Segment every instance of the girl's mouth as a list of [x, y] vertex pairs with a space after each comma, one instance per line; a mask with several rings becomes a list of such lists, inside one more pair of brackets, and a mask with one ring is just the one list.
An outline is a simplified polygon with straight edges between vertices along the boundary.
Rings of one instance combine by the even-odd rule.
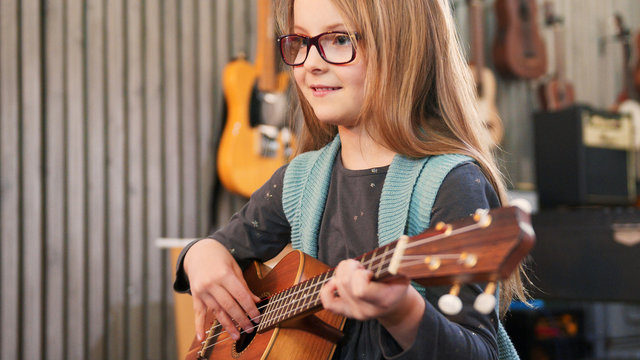
[[317, 86], [312, 86], [310, 87], [314, 96], [323, 96], [329, 94], [333, 92], [341, 89], [341, 87], [337, 87]]

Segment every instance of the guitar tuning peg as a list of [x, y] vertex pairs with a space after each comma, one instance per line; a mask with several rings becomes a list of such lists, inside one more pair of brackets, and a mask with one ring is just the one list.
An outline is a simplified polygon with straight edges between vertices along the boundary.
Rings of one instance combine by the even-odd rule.
[[449, 293], [444, 295], [439, 298], [438, 302], [438, 306], [443, 313], [447, 315], [455, 315], [459, 313], [462, 309], [462, 302], [458, 296], [460, 289], [460, 285], [456, 284], [451, 289]]
[[483, 314], [488, 314], [495, 309], [496, 303], [496, 299], [494, 293], [495, 293], [496, 285], [494, 282], [490, 282], [485, 289], [483, 293], [478, 296], [474, 302], [474, 309]]
[[532, 210], [532, 206], [531, 206], [530, 202], [525, 199], [521, 198], [517, 198], [510, 201], [510, 204], [517, 207], [524, 212], [528, 214], [531, 214]]

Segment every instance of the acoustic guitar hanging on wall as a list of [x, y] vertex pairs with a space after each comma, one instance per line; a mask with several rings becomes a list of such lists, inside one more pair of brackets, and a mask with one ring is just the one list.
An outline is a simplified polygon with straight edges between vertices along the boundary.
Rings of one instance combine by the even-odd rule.
[[470, 68], [474, 77], [479, 105], [478, 106], [481, 118], [491, 135], [494, 144], [499, 146], [504, 134], [504, 128], [497, 109], [495, 101], [496, 91], [496, 80], [494, 74], [485, 65], [483, 25], [483, 0], [469, 0], [471, 37], [471, 45]]
[[288, 101], [286, 93], [289, 81], [288, 73], [277, 71], [274, 32], [271, 0], [258, 0], [257, 39], [257, 48], [255, 65], [250, 63], [242, 56], [230, 62], [223, 71], [223, 88], [227, 109], [227, 118], [218, 149], [217, 160], [218, 175], [223, 186], [231, 192], [248, 197], [263, 184], [267, 181], [276, 169], [288, 162], [294, 139], [289, 128], [285, 126]]
[[539, 88], [539, 97], [542, 108], [547, 111], [558, 111], [574, 104], [575, 100], [574, 89], [573, 85], [566, 79], [565, 59], [564, 54], [565, 50], [564, 45], [564, 33], [563, 18], [554, 14], [551, 1], [545, 1], [545, 24], [552, 27], [554, 36], [555, 62], [555, 71], [548, 80], [542, 83]]
[[536, 0], [496, 0], [495, 8], [498, 26], [496, 37], [493, 47], [494, 62], [498, 71], [505, 76], [526, 79], [538, 78], [546, 73], [547, 65], [547, 58], [545, 44], [538, 30]]

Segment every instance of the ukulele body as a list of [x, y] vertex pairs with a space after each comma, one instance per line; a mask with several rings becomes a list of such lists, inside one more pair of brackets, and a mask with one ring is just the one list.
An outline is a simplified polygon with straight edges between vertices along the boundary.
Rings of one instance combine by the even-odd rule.
[[[547, 67], [546, 49], [537, 27], [535, 0], [497, 0], [495, 4], [498, 24], [497, 37], [493, 47], [494, 62], [497, 70], [504, 75], [518, 78], [529, 79], [537, 78], [545, 74]], [[523, 18], [523, 13], [527, 13], [526, 18]]]
[[[304, 318], [300, 317], [285, 321], [276, 327], [261, 333], [242, 334], [238, 341], [234, 341], [225, 333], [218, 335], [214, 342], [221, 342], [210, 348], [205, 357], [199, 357], [202, 346], [196, 337], [193, 342], [185, 360], [210, 359], [229, 359], [252, 360], [256, 359], [273, 360], [282, 359], [286, 360], [297, 359], [330, 359], [333, 355], [336, 345], [335, 336], [329, 329], [341, 331], [345, 322], [345, 318], [319, 308], [317, 312], [304, 314]], [[327, 271], [328, 266], [313, 258], [299, 251], [293, 251], [288, 254], [272, 269], [262, 264], [255, 262], [244, 271], [244, 277], [252, 292], [263, 299], [273, 295], [300, 282]]]

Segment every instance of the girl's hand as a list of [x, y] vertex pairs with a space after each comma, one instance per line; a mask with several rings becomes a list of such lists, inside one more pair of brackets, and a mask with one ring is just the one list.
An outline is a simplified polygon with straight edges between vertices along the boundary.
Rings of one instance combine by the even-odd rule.
[[404, 349], [413, 343], [425, 306], [424, 299], [410, 284], [410, 280], [406, 278], [399, 278], [389, 282], [378, 282], [372, 281], [373, 273], [369, 270], [365, 269], [360, 262], [353, 260], [345, 260], [340, 262], [334, 272], [334, 276], [321, 289], [320, 296], [324, 308], [338, 314], [351, 318], [360, 320], [377, 319]]
[[241, 269], [227, 249], [217, 241], [212, 239], [205, 239], [196, 243], [188, 250], [184, 260], [184, 267], [189, 279], [195, 314], [195, 321], [196, 333], [199, 340], [204, 340], [207, 314], [211, 312], [233, 339], [239, 338], [239, 332], [234, 322], [247, 332], [251, 332], [254, 326], [250, 319], [256, 321], [260, 314], [255, 304], [261, 299], [251, 293], [243, 277]]

